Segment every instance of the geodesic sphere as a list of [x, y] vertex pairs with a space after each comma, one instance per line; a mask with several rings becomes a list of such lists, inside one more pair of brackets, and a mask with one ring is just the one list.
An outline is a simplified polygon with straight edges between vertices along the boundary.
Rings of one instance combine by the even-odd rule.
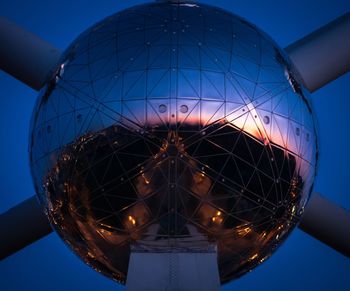
[[107, 18], [86, 31], [67, 49], [55, 74], [41, 93], [33, 115], [30, 154], [32, 174], [38, 195], [54, 228], [75, 253], [95, 269], [121, 282], [125, 282], [131, 248], [139, 248], [156, 252], [174, 249], [190, 251], [202, 250], [214, 245], [217, 249], [221, 282], [226, 282], [247, 272], [269, 257], [295, 226], [311, 191], [316, 167], [317, 145], [312, 113], [302, 87], [288, 59], [270, 38], [254, 26], [238, 17], [220, 9], [200, 4], [151, 3], [130, 8]]

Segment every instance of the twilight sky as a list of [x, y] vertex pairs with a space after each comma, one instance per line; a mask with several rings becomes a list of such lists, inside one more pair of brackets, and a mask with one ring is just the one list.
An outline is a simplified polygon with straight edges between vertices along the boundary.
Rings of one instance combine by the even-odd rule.
[[[223, 290], [268, 291], [291, 290], [346, 290], [350, 282], [350, 261], [302, 232], [296, 229], [283, 246], [266, 262], [252, 272], [238, 280], [224, 286]], [[62, 242], [56, 234], [52, 234], [12, 256], [0, 262], [0, 291], [48, 290], [52, 291], [65, 290], [123, 290], [123, 287], [95, 272], [79, 260]], [[350, 72], [310, 96], [318, 124], [320, 152], [319, 168], [314, 190], [350, 210], [350, 196], [348, 182], [350, 178], [349, 166], [350, 162], [349, 146], [350, 140], [349, 120], [350, 96]], [[0, 203], [0, 213], [33, 195], [34, 191], [29, 170], [28, 149], [29, 123], [37, 92], [0, 71]], [[0, 15], [8, 18], [63, 50], [84, 30], [103, 18], [123, 9], [147, 1], [133, 0], [74, 0], [49, 1], [39, 0], [13, 0], [0, 2]], [[350, 0], [296, 0], [292, 1], [270, 0], [204, 0], [200, 2], [219, 6], [245, 18], [259, 27], [272, 37], [281, 47], [285, 46], [350, 10]]]

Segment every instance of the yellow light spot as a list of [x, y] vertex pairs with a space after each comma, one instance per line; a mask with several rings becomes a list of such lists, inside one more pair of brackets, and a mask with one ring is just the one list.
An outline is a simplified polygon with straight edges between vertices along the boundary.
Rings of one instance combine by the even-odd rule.
[[90, 252], [87, 253], [87, 254], [90, 258], [94, 259], [96, 257]]
[[145, 184], [148, 184], [146, 185], [150, 184], [150, 182], [145, 176], [143, 172], [142, 176], [144, 180]]
[[258, 253], [255, 254], [248, 259], [251, 261], [257, 258], [258, 257]]
[[214, 222], [220, 224], [223, 222], [222, 213], [221, 211], [217, 211], [213, 217], [211, 218], [212, 222]]
[[243, 236], [244, 236], [252, 231], [253, 230], [249, 227], [244, 227], [246, 228], [238, 229], [237, 231], [238, 235]]
[[128, 220], [130, 221], [133, 226], [137, 225], [136, 224], [136, 220], [132, 217], [134, 216], [128, 216]]

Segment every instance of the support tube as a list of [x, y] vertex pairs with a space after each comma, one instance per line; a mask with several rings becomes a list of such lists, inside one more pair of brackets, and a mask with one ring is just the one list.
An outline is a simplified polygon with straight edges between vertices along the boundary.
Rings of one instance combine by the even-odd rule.
[[30, 244], [44, 237], [52, 232], [52, 229], [46, 217], [40, 207], [35, 196], [33, 196], [2, 214], [0, 214], [0, 260], [1, 260], [20, 250]]
[[6, 19], [0, 16], [0, 69], [11, 75], [35, 90], [41, 89], [44, 84], [52, 74], [57, 64], [61, 54], [59, 50], [55, 48], [50, 44]]
[[290, 45], [285, 49], [291, 60], [301, 75], [303, 83], [310, 92], [313, 92], [339, 77], [350, 70], [350, 12], [349, 12], [301, 39]]
[[299, 227], [300, 229], [344, 255], [350, 258], [350, 213], [344, 209], [334, 204], [317, 193], [314, 193], [302, 217]]

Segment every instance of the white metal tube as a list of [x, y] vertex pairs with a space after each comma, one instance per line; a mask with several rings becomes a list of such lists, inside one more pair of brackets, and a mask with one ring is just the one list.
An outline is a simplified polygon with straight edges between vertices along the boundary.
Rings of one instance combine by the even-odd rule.
[[4, 71], [36, 90], [39, 90], [47, 80], [52, 73], [57, 64], [61, 54], [59, 50], [30, 32], [26, 31], [20, 27], [4, 18], [0, 16], [0, 68]]
[[350, 213], [344, 209], [326, 199], [317, 193], [314, 193], [302, 217], [299, 227], [300, 229], [334, 249], [346, 256], [350, 258]]
[[299, 72], [302, 78], [304, 85], [311, 93], [322, 87], [350, 70], [350, 12], [349, 12], [310, 34], [290, 45], [285, 49], [290, 58]]

